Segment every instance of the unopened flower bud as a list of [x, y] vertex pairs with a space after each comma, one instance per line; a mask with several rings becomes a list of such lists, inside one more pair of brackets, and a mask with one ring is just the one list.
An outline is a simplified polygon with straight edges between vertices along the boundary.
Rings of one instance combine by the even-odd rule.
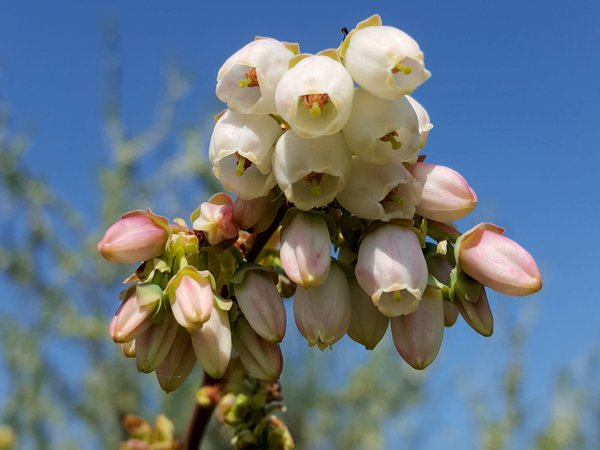
[[265, 196], [249, 200], [245, 200], [238, 197], [235, 201], [233, 207], [233, 212], [234, 218], [241, 229], [254, 233], [259, 233], [266, 230], [272, 223], [276, 215], [282, 199], [277, 190], [273, 189]]
[[402, 163], [391, 163], [384, 165], [372, 164], [355, 157], [352, 160], [352, 169], [347, 183], [343, 191], [336, 197], [339, 202], [346, 210], [360, 218], [375, 220], [388, 221], [392, 219], [412, 219], [415, 213], [415, 207], [421, 198], [422, 184], [416, 181]]
[[439, 254], [435, 254], [429, 256], [426, 261], [429, 273], [434, 277], [440, 282], [444, 284], [448, 284], [450, 275], [452, 268], [446, 256]]
[[392, 318], [391, 323], [392, 336], [396, 348], [405, 361], [415, 369], [422, 370], [432, 363], [439, 351], [442, 342], [444, 327], [443, 298], [441, 290], [428, 287], [425, 291], [416, 311], [410, 314]]
[[423, 184], [423, 189], [420, 203], [417, 206], [417, 214], [430, 219], [441, 222], [451, 222], [461, 219], [474, 209], [477, 203], [477, 196], [463, 177], [457, 172], [447, 167], [439, 165], [418, 162], [408, 168], [415, 178]]
[[243, 316], [239, 316], [233, 325], [232, 333], [233, 345], [237, 351], [242, 363], [250, 375], [261, 380], [268, 381], [274, 381], [278, 379], [283, 369], [283, 357], [280, 349], [279, 344], [267, 341], [257, 334]]
[[421, 145], [421, 138], [417, 113], [407, 97], [401, 97], [395, 100], [387, 100], [377, 97], [358, 87], [355, 93], [352, 111], [343, 131], [351, 151], [362, 159], [377, 164], [411, 162], [416, 162]]
[[140, 305], [137, 298], [136, 294], [134, 293], [121, 303], [110, 323], [109, 330], [111, 336], [114, 342], [119, 343], [123, 343], [131, 341], [148, 328], [151, 324], [152, 318], [158, 306], [158, 301], [148, 304]]
[[344, 63], [355, 81], [362, 87], [374, 95], [387, 99], [394, 99], [410, 93], [432, 75], [424, 68], [423, 55], [416, 41], [401, 30], [388, 26], [381, 26], [381, 20], [377, 15], [360, 24], [349, 34], [342, 46], [341, 52]]
[[198, 230], [203, 231], [209, 244], [216, 245], [223, 241], [237, 238], [238, 234], [238, 226], [233, 215], [233, 201], [226, 193], [217, 193], [210, 198], [207, 202], [203, 202], [198, 210], [192, 214], [194, 230]]
[[389, 318], [381, 313], [374, 305], [370, 298], [358, 284], [354, 277], [349, 282], [351, 305], [351, 317], [348, 335], [355, 341], [365, 346], [366, 349], [370, 350], [374, 349], [384, 336], [389, 324]]
[[175, 448], [174, 443], [174, 426], [172, 422], [164, 415], [161, 414], [156, 417], [155, 423], [156, 437], [156, 441], [163, 443], [170, 443], [174, 446], [172, 446], [168, 449]]
[[427, 285], [428, 271], [418, 237], [411, 229], [397, 225], [387, 224], [366, 235], [360, 244], [357, 264], [355, 270], [356, 278], [360, 286], [371, 298], [373, 302], [383, 314], [389, 317], [408, 314], [416, 310]]
[[277, 275], [260, 270], [248, 270], [245, 273], [242, 281], [234, 286], [234, 291], [238, 305], [250, 325], [261, 337], [270, 342], [281, 342], [285, 334], [286, 324], [286, 315], [282, 300], [277, 290], [276, 283], [272, 277]]
[[284, 450], [293, 450], [295, 447], [295, 443], [289, 430], [284, 422], [273, 414], [269, 419], [268, 426], [268, 434], [267, 443], [269, 449]]
[[283, 74], [287, 71], [290, 60], [298, 53], [298, 49], [271, 38], [260, 38], [248, 44], [231, 56], [220, 69], [217, 76], [216, 94], [220, 100], [226, 103], [231, 110], [245, 114], [269, 114], [275, 112], [275, 90]]
[[169, 315], [160, 323], [153, 324], [136, 338], [136, 353], [137, 368], [140, 372], [149, 373], [153, 371], [165, 358], [174, 342], [179, 326], [173, 316]]
[[351, 155], [344, 139], [340, 133], [308, 140], [300, 137], [292, 130], [288, 130], [277, 142], [273, 159], [273, 172], [278, 185], [285, 195], [287, 199], [300, 209], [307, 210], [329, 204], [345, 186], [350, 170]]
[[145, 261], [161, 255], [169, 238], [169, 226], [166, 218], [154, 214], [149, 210], [145, 211], [137, 210], [124, 214], [121, 219], [109, 227], [101, 241], [97, 245], [97, 249], [104, 258], [112, 262], [128, 263]]
[[481, 223], [466, 232], [457, 240], [455, 248], [455, 258], [460, 269], [474, 279], [496, 291], [511, 296], [522, 296], [532, 294], [541, 289], [542, 282], [539, 270], [532, 256], [519, 244], [503, 235], [504, 230], [492, 224], [486, 223]]
[[214, 378], [221, 378], [224, 374], [229, 364], [232, 346], [230, 324], [227, 312], [217, 307], [213, 307], [209, 320], [201, 328], [194, 330], [191, 334], [193, 348], [196, 354], [198, 360], [204, 371]]
[[189, 375], [197, 361], [190, 337], [190, 333], [183, 328], [179, 327], [173, 344], [170, 350], [160, 365], [156, 368], [155, 372], [160, 385], [163, 390], [168, 393], [173, 391], [180, 387]]
[[277, 88], [275, 95], [277, 110], [294, 131], [304, 138], [309, 139], [340, 132], [348, 118], [351, 109], [354, 90], [354, 83], [346, 68], [339, 62], [327, 56], [319, 55], [313, 55], [301, 60], [283, 75]]
[[285, 225], [281, 234], [281, 245], [280, 254], [281, 264], [286, 274], [293, 282], [305, 288], [314, 287], [324, 282], [328, 275], [331, 263], [330, 255], [331, 243], [328, 227], [323, 217], [316, 214], [297, 212], [290, 221]]
[[473, 330], [486, 337], [493, 335], [493, 326], [494, 324], [493, 317], [485, 290], [483, 290], [479, 298], [476, 302], [472, 302], [458, 296], [455, 299], [454, 304], [463, 318]]
[[457, 319], [459, 311], [454, 304], [448, 301], [444, 301], [444, 324], [447, 328], [453, 326]]
[[272, 156], [275, 143], [283, 131], [275, 120], [269, 116], [247, 115], [226, 111], [215, 125], [209, 146], [209, 158], [211, 162], [214, 174], [221, 182], [226, 190], [234, 192], [241, 198], [247, 200], [267, 195], [276, 184], [271, 171]]
[[310, 289], [306, 289], [298, 286], [294, 299], [294, 317], [300, 333], [307, 339], [310, 346], [317, 345], [321, 350], [330, 347], [344, 336], [350, 326], [351, 306], [348, 282], [344, 273], [337, 265], [332, 264], [327, 278], [324, 283]]
[[194, 266], [184, 266], [169, 282], [166, 289], [168, 294], [172, 312], [177, 322], [183, 327], [189, 330], [192, 330], [200, 327], [209, 320], [213, 306], [213, 295], [214, 279], [208, 270], [198, 271]]

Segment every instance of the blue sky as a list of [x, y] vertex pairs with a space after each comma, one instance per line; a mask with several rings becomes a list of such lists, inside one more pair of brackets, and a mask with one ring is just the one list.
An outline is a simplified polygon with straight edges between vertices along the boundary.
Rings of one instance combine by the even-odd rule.
[[[525, 350], [531, 395], [542, 395], [556, 369], [598, 347], [600, 310], [595, 285], [600, 268], [596, 235], [599, 220], [600, 110], [600, 3], [592, 1], [427, 1], [354, 1], [250, 2], [67, 0], [61, 2], [0, 0], [0, 93], [10, 105], [17, 127], [35, 130], [28, 158], [34, 168], [46, 177], [66, 199], [82, 209], [96, 203], [96, 169], [108, 160], [102, 127], [104, 49], [102, 28], [107, 19], [117, 19], [121, 35], [124, 116], [133, 130], [144, 128], [153, 120], [152, 109], [160, 95], [166, 61], [175, 56], [193, 76], [192, 90], [178, 114], [178, 124], [199, 123], [222, 108], [213, 94], [217, 69], [229, 55], [259, 34], [299, 43], [304, 52], [314, 52], [339, 45], [341, 30], [377, 12], [385, 23], [405, 30], [419, 42], [433, 77], [413, 94], [428, 110], [434, 124], [425, 152], [429, 161], [451, 166], [465, 176], [480, 197], [478, 209], [459, 224], [465, 229], [484, 219], [505, 227], [508, 236], [520, 242], [538, 261], [545, 283], [543, 291], [530, 298], [512, 299], [499, 295], [491, 295], [492, 307], [500, 317], [510, 317], [529, 304], [535, 305], [535, 317]], [[460, 325], [447, 331], [439, 366], [453, 360], [457, 366], [485, 365], [486, 354], [503, 342], [502, 329], [487, 341]]]

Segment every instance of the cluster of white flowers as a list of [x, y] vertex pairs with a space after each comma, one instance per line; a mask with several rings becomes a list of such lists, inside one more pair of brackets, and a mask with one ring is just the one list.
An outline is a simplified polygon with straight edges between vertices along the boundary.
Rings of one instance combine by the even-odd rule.
[[484, 286], [508, 295], [528, 295], [542, 288], [537, 264], [525, 249], [504, 236], [501, 228], [485, 222], [462, 234], [450, 223], [466, 216], [477, 204], [477, 196], [462, 176], [450, 168], [425, 162], [420, 154], [432, 127], [426, 110], [408, 94], [429, 78], [420, 48], [412, 38], [396, 28], [382, 25], [378, 15], [357, 24], [336, 50], [326, 50], [314, 55], [300, 54], [298, 46], [267, 38], [259, 38], [232, 55], [218, 72], [216, 94], [229, 108], [219, 115], [210, 142], [209, 155], [213, 171], [226, 190], [238, 195], [235, 201], [225, 193], [216, 194], [191, 215], [191, 228], [180, 219], [174, 224], [148, 211], [131, 211], [109, 229], [98, 247], [103, 256], [113, 262], [146, 261], [134, 275], [111, 325], [111, 334], [127, 356], [136, 356], [140, 371], [155, 371], [164, 390], [176, 389], [190, 372], [197, 359], [208, 374], [219, 379], [229, 368], [233, 350], [248, 373], [262, 380], [277, 380], [284, 366], [280, 345], [287, 327], [283, 297], [292, 297], [295, 323], [310, 345], [328, 349], [346, 334], [370, 350], [380, 342], [389, 327], [399, 354], [412, 366], [421, 370], [432, 362], [440, 349], [445, 326], [451, 326], [460, 314], [473, 329], [486, 337], [493, 333], [493, 320]]
[[298, 46], [267, 38], [257, 38], [230, 57], [218, 72], [216, 94], [229, 108], [218, 119], [211, 138], [209, 154], [214, 174], [228, 190], [247, 200], [264, 196], [277, 184], [290, 203], [304, 211], [325, 206], [336, 198], [345, 209], [361, 218], [386, 220], [412, 217], [421, 194], [421, 184], [404, 168], [403, 163], [415, 163], [432, 126], [424, 107], [407, 95], [431, 76], [423, 64], [423, 54], [413, 38], [395, 28], [382, 25], [378, 15], [359, 24], [347, 37], [338, 50], [325, 50], [315, 55], [300, 54]]

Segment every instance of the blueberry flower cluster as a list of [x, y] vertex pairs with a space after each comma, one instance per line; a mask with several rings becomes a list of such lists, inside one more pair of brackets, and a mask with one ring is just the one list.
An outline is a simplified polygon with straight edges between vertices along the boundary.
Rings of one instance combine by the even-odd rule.
[[310, 345], [326, 350], [346, 335], [368, 349], [374, 349], [389, 329], [398, 352], [414, 368], [423, 369], [434, 360], [440, 348], [445, 328], [454, 324], [459, 315], [478, 333], [488, 337], [493, 331], [493, 320], [485, 287], [512, 296], [530, 295], [541, 288], [541, 277], [533, 257], [495, 225], [484, 222], [461, 234], [452, 224], [476, 208], [477, 196], [464, 178], [451, 168], [426, 162], [420, 153], [433, 126], [424, 107], [409, 95], [429, 77], [419, 45], [403, 31], [382, 24], [378, 15], [359, 23], [336, 49], [325, 50], [315, 55], [301, 54], [297, 45], [259, 37], [231, 56], [218, 71], [216, 93], [228, 108], [218, 116], [208, 148], [213, 172], [228, 192], [214, 195], [190, 216], [190, 225], [178, 218], [172, 222], [149, 211], [132, 211], [110, 227], [97, 248], [108, 261], [143, 263], [131, 277], [109, 330], [114, 341], [121, 344], [124, 354], [136, 358], [139, 371], [155, 372], [161, 386], [170, 392], [183, 382], [197, 361], [210, 376], [218, 379], [226, 373], [233, 355], [253, 377], [271, 382], [281, 375], [283, 359], [279, 344], [286, 334], [286, 315], [283, 298], [293, 297], [293, 314], [297, 328]]

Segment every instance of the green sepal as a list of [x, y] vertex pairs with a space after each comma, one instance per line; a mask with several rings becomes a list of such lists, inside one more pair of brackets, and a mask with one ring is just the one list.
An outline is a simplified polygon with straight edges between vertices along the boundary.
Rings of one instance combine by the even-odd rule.
[[224, 311], [230, 311], [233, 305], [233, 301], [229, 299], [226, 299], [222, 297], [216, 293], [213, 293], [213, 305]]
[[120, 291], [118, 295], [119, 300], [122, 302], [126, 300], [132, 296], [136, 289], [136, 285], [132, 285]]
[[341, 44], [337, 51], [341, 58], [343, 59], [345, 55], [347, 49], [351, 38], [355, 31], [364, 28], [371, 26], [381, 26], [382, 22], [381, 17], [377, 14], [375, 14], [370, 17], [358, 23], [354, 29], [346, 36], [344, 40]]
[[292, 68], [299, 63], [299, 62], [308, 57], [313, 56], [313, 55], [305, 53], [303, 53], [297, 55], [290, 60], [288, 67], [288, 69], [291, 69]]
[[202, 273], [197, 269], [193, 266], [187, 265], [180, 268], [174, 277], [171, 278], [167, 284], [164, 290], [164, 295], [168, 296], [169, 300], [171, 301], [174, 294], [174, 290], [182, 277], [187, 275], [196, 280], [200, 278], [204, 279], [205, 275], [209, 282], [214, 293], [216, 287], [216, 283], [214, 277], [211, 272], [207, 270]]
[[438, 242], [445, 240], [447, 240], [450, 242], [454, 242], [462, 235], [455, 227], [450, 224], [443, 223], [430, 220], [428, 223], [428, 235], [433, 239]]
[[162, 302], [163, 298], [163, 292], [162, 288], [158, 285], [154, 283], [150, 282], [144, 282], [136, 285], [136, 293], [137, 301], [140, 306], [150, 305], [156, 302]]
[[318, 56], [325, 56], [330, 58], [336, 61], [341, 63], [341, 59], [336, 49], [326, 49], [321, 51], [316, 54]]
[[467, 301], [474, 302], [478, 301], [483, 292], [484, 288], [483, 285], [455, 267], [450, 274], [450, 297], [454, 302], [457, 296]]
[[172, 220], [176, 224], [182, 226], [180, 227], [188, 228], [188, 226], [186, 222], [183, 218], [178, 217]]

